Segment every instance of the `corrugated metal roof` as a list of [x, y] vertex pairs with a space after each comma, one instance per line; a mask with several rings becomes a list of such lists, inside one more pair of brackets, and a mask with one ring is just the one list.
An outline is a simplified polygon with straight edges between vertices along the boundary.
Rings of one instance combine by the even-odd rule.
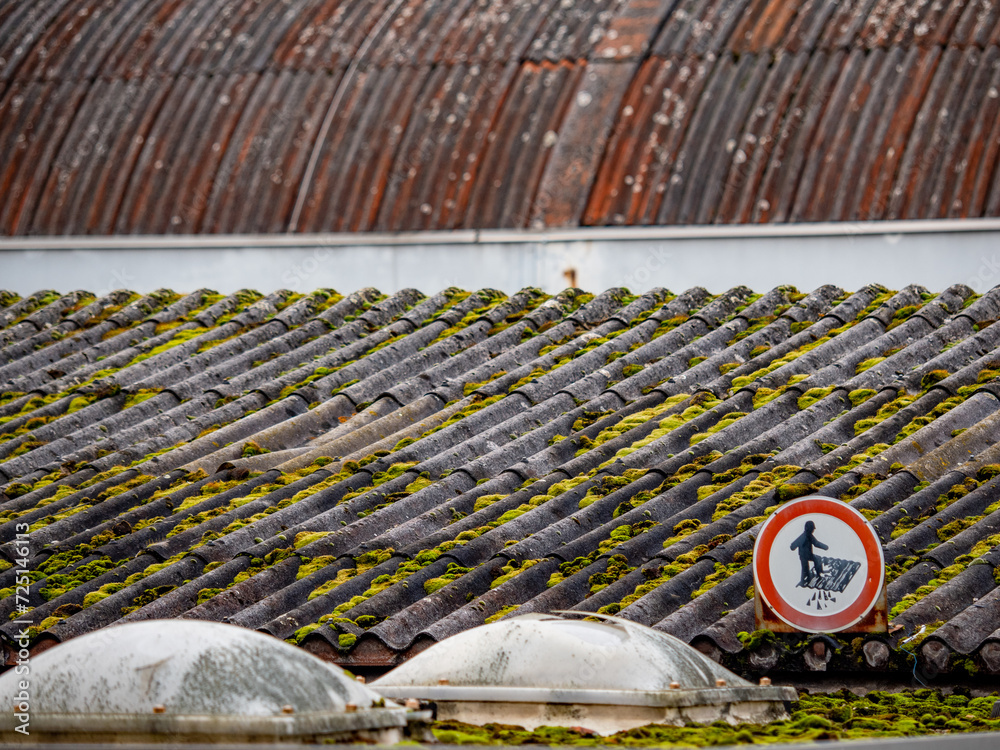
[[958, 284], [936, 295], [916, 286], [894, 292], [871, 286], [850, 294], [828, 285], [806, 295], [786, 286], [759, 295], [741, 286], [714, 297], [699, 287], [675, 296], [660, 288], [637, 297], [615, 288], [595, 297], [572, 288], [552, 298], [528, 288], [508, 298], [493, 290], [447, 290], [428, 298], [408, 289], [387, 298], [375, 291], [214, 295], [158, 293], [0, 295], [0, 594], [1, 634], [14, 637], [16, 524], [28, 524], [34, 650], [121, 621], [179, 617], [224, 621], [267, 632], [346, 665], [388, 667], [456, 632], [508, 614], [568, 609], [615, 614], [674, 634], [741, 672], [827, 667], [801, 651], [739, 638], [753, 627], [749, 554], [761, 523], [781, 503], [810, 492], [841, 498], [869, 518], [884, 542], [893, 632], [826, 649], [830, 671], [909, 674], [914, 651], [925, 674], [1000, 671], [998, 506], [1000, 391], [997, 387], [1000, 287], [980, 297]]
[[986, 0], [907, 4], [878, 0], [848, 2], [595, 0], [583, 4], [547, 0], [290, 0], [150, 0], [125, 4], [86, 0], [5, 3], [0, 24], [0, 233], [15, 235], [398, 230], [634, 224], [684, 224], [1000, 216], [1000, 48], [1000, 12]]

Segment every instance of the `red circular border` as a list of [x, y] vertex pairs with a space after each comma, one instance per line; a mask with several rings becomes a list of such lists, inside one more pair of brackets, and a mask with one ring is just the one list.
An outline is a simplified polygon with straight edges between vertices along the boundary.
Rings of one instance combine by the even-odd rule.
[[[788, 625], [807, 632], [838, 632], [850, 627], [868, 614], [878, 598], [884, 581], [884, 560], [880, 541], [869, 523], [858, 511], [841, 501], [819, 495], [804, 497], [788, 503], [776, 511], [763, 525], [755, 543], [753, 555], [753, 571], [756, 590], [775, 614]], [[766, 562], [769, 558], [772, 545], [779, 531], [789, 522], [808, 513], [818, 513], [832, 516], [845, 523], [858, 535], [867, 555], [868, 575], [861, 593], [853, 604], [841, 612], [831, 615], [812, 615], [799, 612], [786, 603], [777, 592]]]

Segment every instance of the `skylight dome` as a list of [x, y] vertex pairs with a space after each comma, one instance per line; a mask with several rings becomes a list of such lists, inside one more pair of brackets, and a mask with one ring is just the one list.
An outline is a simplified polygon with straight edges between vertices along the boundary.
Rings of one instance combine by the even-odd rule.
[[[221, 741], [274, 741], [280, 738], [376, 739], [397, 742], [407, 721], [405, 709], [389, 703], [341, 670], [275, 638], [235, 626], [191, 620], [156, 620], [103, 629], [47, 650], [31, 660], [30, 716], [32, 737], [68, 741], [122, 737], [141, 740], [169, 734], [175, 740]], [[0, 698], [9, 706], [15, 703], [19, 679], [12, 669], [0, 677]]]
[[371, 686], [389, 698], [414, 698], [436, 702], [439, 719], [451, 719], [473, 723], [500, 722], [534, 728], [544, 725], [581, 725], [604, 734], [654, 722], [680, 724], [720, 720], [761, 723], [785, 717], [784, 702], [796, 699], [794, 688], [750, 684], [669, 634], [621, 619], [606, 617], [599, 622], [564, 619], [558, 616], [530, 614], [468, 630], [429, 648], [375, 682]]

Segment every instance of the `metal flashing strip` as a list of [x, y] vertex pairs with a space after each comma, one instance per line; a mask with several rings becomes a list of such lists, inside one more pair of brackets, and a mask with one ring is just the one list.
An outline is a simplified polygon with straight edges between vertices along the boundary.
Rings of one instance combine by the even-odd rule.
[[664, 707], [684, 707], [758, 701], [793, 701], [797, 699], [797, 691], [791, 686], [742, 686], [651, 691], [637, 690], [535, 688], [522, 687], [442, 685], [438, 686], [402, 685], [396, 686], [379, 683], [375, 688], [386, 697], [400, 700], [413, 697], [429, 701], [462, 701], [528, 703], [543, 703]]
[[175, 737], [188, 735], [203, 736], [241, 736], [286, 738], [399, 728], [405, 727], [408, 721], [430, 718], [427, 712], [408, 712], [406, 708], [367, 708], [356, 713], [320, 712], [272, 716], [239, 716], [156, 714], [126, 714], [88, 715], [33, 712], [31, 716], [32, 729], [40, 734], [88, 735], [92, 734], [113, 733], [127, 738], [131, 735], [154, 736], [164, 735]]
[[538, 287], [552, 294], [569, 286], [584, 288], [626, 287], [640, 293], [658, 285], [678, 289], [702, 286], [716, 292], [737, 285], [768, 289], [782, 283], [810, 289], [826, 283], [852, 289], [874, 282], [898, 289], [912, 282], [938, 289], [943, 281], [964, 283], [980, 293], [1000, 283], [1000, 219], [967, 220], [719, 226], [589, 228], [543, 231], [491, 230], [381, 234], [324, 234], [44, 237], [0, 239], [0, 286], [25, 295], [43, 288], [86, 288], [103, 293], [123, 288], [144, 292], [163, 287], [185, 289], [206, 286], [226, 293], [243, 288], [284, 288], [304, 292], [323, 286], [341, 289], [375, 286], [387, 292], [404, 288], [495, 287], [510, 293], [525, 287]]
[[644, 241], [694, 239], [750, 239], [811, 237], [849, 238], [858, 236], [969, 233], [974, 232], [1000, 232], [1000, 218], [965, 219], [761, 224], [606, 227], [585, 227], [536, 231], [496, 229], [385, 233], [329, 233], [158, 235], [58, 236], [0, 237], [0, 252], [20, 250], [110, 249], [188, 249], [424, 246], [579, 242]]

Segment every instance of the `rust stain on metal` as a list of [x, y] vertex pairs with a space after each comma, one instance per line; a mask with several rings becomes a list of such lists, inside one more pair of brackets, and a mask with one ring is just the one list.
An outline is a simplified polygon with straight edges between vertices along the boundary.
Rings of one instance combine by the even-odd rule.
[[[841, 634], [859, 634], [888, 633], [888, 608], [886, 586], [883, 585], [881, 592], [871, 610], [859, 621], [845, 630]], [[798, 633], [802, 632], [780, 619], [760, 596], [754, 596], [755, 627], [778, 633]]]
[[72, 3], [7, 4], [0, 14], [0, 235], [410, 230], [476, 227], [536, 228], [581, 225], [769, 222], [994, 216], [1000, 214], [1000, 128], [997, 117], [1000, 8], [973, 0], [905, 6], [892, 2], [598, 0], [585, 8], [552, 0], [510, 0], [469, 5], [452, 0], [293, 0], [283, 3], [164, 0], [121, 4], [82, 0]]

